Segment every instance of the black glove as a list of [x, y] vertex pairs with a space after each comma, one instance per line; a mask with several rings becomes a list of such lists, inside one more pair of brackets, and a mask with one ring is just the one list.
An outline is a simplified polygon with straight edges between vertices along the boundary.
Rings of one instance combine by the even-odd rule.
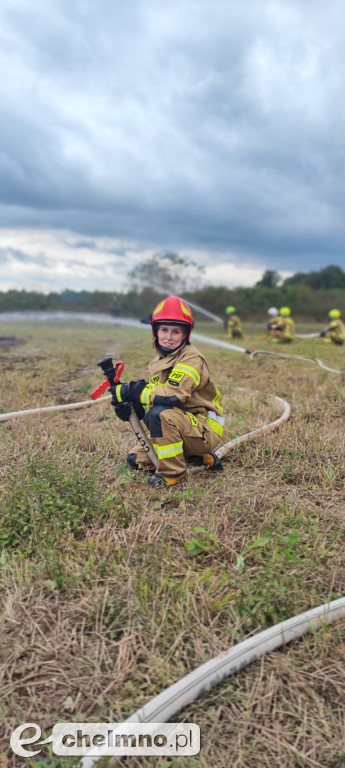
[[121, 400], [124, 401], [133, 403], [136, 402], [141, 403], [140, 397], [142, 392], [147, 385], [146, 380], [140, 379], [142, 380], [132, 381], [121, 386]]
[[111, 403], [115, 408], [115, 406], [123, 403], [124, 402], [124, 398], [122, 396], [122, 390], [125, 385], [120, 383], [116, 384], [111, 385], [108, 390], [111, 393], [112, 397]]
[[128, 403], [124, 402], [122, 403], [117, 403], [114, 407], [117, 417], [123, 421], [129, 421], [130, 416], [133, 408], [140, 421], [145, 415], [145, 410], [141, 404], [137, 403], [133, 404], [132, 406]]
[[126, 403], [118, 403], [114, 405], [115, 413], [118, 418], [123, 421], [128, 421], [131, 413], [131, 408], [130, 404]]
[[111, 403], [113, 406], [123, 403], [133, 403], [135, 402], [140, 403], [140, 396], [147, 383], [144, 379], [139, 379], [139, 381], [130, 381], [129, 384], [113, 384], [108, 390], [113, 397]]

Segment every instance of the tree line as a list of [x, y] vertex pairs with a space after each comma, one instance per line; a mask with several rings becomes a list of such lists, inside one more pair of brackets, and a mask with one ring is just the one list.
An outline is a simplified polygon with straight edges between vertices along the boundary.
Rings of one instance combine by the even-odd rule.
[[233, 305], [244, 319], [261, 319], [269, 307], [287, 305], [291, 307], [294, 316], [321, 322], [327, 315], [329, 309], [336, 307], [343, 310], [345, 316], [345, 273], [340, 267], [331, 265], [322, 269], [318, 272], [296, 273], [280, 284], [279, 274], [268, 269], [253, 287], [239, 287], [232, 289], [221, 286], [206, 286], [194, 288], [201, 280], [193, 280], [193, 269], [199, 279], [202, 269], [173, 254], [165, 254], [159, 257], [164, 265], [152, 287], [152, 278], [157, 277], [157, 272], [152, 270], [152, 262], [158, 258], [157, 254], [137, 267], [129, 275], [132, 288], [126, 292], [84, 291], [65, 290], [60, 293], [54, 292], [43, 294], [35, 291], [15, 290], [0, 293], [0, 312], [37, 310], [52, 311], [93, 312], [142, 318], [148, 316], [155, 304], [169, 293], [175, 293], [222, 317], [226, 306]]

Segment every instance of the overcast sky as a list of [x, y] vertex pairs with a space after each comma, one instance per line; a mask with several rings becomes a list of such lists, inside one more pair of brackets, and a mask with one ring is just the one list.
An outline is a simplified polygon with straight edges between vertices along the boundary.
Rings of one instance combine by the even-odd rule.
[[11, 288], [44, 290], [83, 289], [126, 290], [126, 274], [136, 263], [158, 251], [175, 251], [205, 267], [208, 284], [253, 285], [266, 269], [277, 270], [284, 277], [296, 271], [309, 271], [334, 263], [345, 268], [344, 174], [345, 170], [345, 60], [344, 47], [345, 5], [343, 0], [248, 0], [73, 0], [2, 0], [0, 14], [1, 102], [0, 145], [0, 290]]

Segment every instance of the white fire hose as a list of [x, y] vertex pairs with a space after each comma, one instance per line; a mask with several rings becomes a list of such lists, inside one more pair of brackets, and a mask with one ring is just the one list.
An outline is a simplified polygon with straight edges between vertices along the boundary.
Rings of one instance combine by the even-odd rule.
[[[281, 622], [246, 639], [219, 655], [207, 661], [153, 698], [123, 722], [128, 723], [153, 722], [166, 723], [184, 708], [227, 678], [267, 654], [300, 637], [308, 631], [314, 631], [324, 624], [330, 624], [345, 617], [345, 596], [338, 599], [309, 610], [303, 613]], [[92, 768], [98, 762], [90, 755], [83, 758], [79, 764], [80, 768]]]
[[254, 350], [248, 354], [252, 360], [256, 355], [262, 355], [281, 358], [290, 359], [295, 359], [318, 364], [321, 368], [329, 372], [334, 373], [345, 376], [345, 371], [334, 369], [327, 366], [318, 358], [313, 358], [306, 356], [291, 354], [282, 353], [265, 350]]
[[190, 673], [155, 697], [129, 717], [125, 722], [166, 722], [182, 709], [228, 677], [249, 664], [258, 660], [261, 656], [278, 648], [298, 638], [306, 632], [319, 628], [323, 623], [328, 624], [345, 617], [345, 596], [281, 622], [248, 638], [219, 655], [201, 665]]

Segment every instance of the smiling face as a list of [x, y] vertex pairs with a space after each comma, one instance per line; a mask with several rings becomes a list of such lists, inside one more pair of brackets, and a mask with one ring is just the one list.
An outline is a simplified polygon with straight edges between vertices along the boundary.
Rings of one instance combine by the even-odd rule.
[[158, 326], [157, 334], [158, 340], [159, 345], [164, 348], [174, 350], [180, 347], [186, 335], [186, 330], [183, 326], [179, 325], [165, 325], [163, 324]]

